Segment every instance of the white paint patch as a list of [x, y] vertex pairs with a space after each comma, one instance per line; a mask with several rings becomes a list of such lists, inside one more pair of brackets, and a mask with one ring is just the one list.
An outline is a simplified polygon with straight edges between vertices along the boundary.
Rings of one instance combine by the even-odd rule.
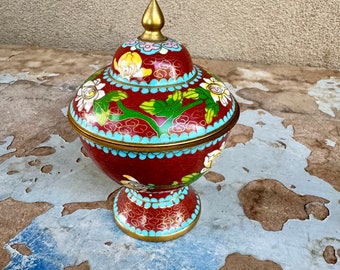
[[329, 139], [326, 139], [325, 141], [327, 146], [334, 147], [336, 146], [336, 142], [333, 141]]
[[241, 79], [237, 81], [237, 83], [236, 87], [234, 87], [230, 84], [228, 82], [224, 82], [232, 93], [238, 102], [241, 103], [250, 105], [254, 103], [251, 101], [238, 96], [237, 92], [245, 88], [255, 88], [262, 91], [269, 91], [269, 89], [263, 84], [258, 81], [264, 81], [273, 82], [272, 74], [261, 70], [257, 70], [241, 68], [237, 68], [237, 69], [241, 74]]
[[309, 95], [314, 97], [319, 109], [320, 110], [325, 113], [333, 117], [335, 117], [335, 113], [334, 113], [333, 109], [340, 110], [340, 78], [330, 77], [329, 79], [319, 80], [314, 86], [309, 89], [308, 93]]
[[3, 141], [0, 141], [0, 156], [2, 156], [9, 153], [15, 152], [17, 150], [14, 148], [8, 149], [9, 147], [12, 143], [14, 139], [14, 136], [10, 136], [6, 137]]
[[253, 104], [253, 102], [243, 98], [239, 96], [238, 96], [237, 92], [242, 89], [243, 89], [242, 87], [238, 87], [234, 88], [230, 83], [226, 82], [223, 83], [226, 85], [228, 89], [232, 94], [234, 96], [238, 103], [249, 104], [247, 105]]
[[16, 82], [17, 81], [23, 80], [30, 81], [38, 83], [41, 83], [47, 81], [47, 78], [59, 76], [59, 74], [57, 73], [48, 73], [44, 72], [37, 74], [31, 74], [28, 72], [19, 72], [21, 73], [11, 74], [7, 74], [9, 73], [4, 74], [0, 74], [0, 83], [7, 84], [12, 84]]
[[272, 81], [273, 77], [271, 73], [263, 71], [263, 70], [250, 69], [242, 68], [238, 67], [237, 70], [241, 72], [242, 76], [245, 80], [254, 81], [266, 80], [267, 81]]
[[17, 78], [14, 76], [10, 74], [0, 74], [0, 83], [7, 84], [11, 84], [17, 81]]
[[68, 108], [70, 107], [67, 106], [61, 109], [61, 110], [64, 116], [67, 117]]
[[[119, 186], [102, 173], [93, 163], [90, 159], [85, 157], [80, 150], [81, 144], [79, 139], [70, 144], [66, 142], [60, 137], [56, 135], [51, 135], [51, 138], [45, 143], [39, 146], [52, 147], [57, 151], [52, 155], [36, 157], [30, 156], [20, 158], [12, 157], [4, 161], [0, 166], [0, 171], [4, 172], [11, 171], [18, 171], [12, 175], [7, 175], [1, 179], [0, 200], [4, 200], [10, 197], [17, 200], [27, 202], [36, 202], [41, 201], [48, 202], [56, 206], [62, 205], [66, 203], [75, 202], [106, 200], [107, 196]], [[41, 168], [45, 165], [53, 165], [52, 171], [48, 174], [41, 172]], [[30, 166], [29, 162], [38, 159], [40, 160], [40, 166]], [[29, 188], [30, 192], [25, 191]]]

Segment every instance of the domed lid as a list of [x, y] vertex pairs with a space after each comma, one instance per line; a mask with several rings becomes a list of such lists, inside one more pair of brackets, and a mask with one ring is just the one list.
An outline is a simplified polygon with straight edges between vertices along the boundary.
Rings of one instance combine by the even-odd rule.
[[123, 43], [117, 50], [113, 58], [112, 64], [98, 71], [89, 77], [80, 87], [69, 108], [69, 119], [75, 130], [83, 137], [99, 144], [118, 149], [156, 152], [168, 149], [180, 149], [184, 146], [198, 145], [218, 138], [225, 134], [235, 125], [239, 115], [239, 108], [237, 103], [227, 87], [218, 77], [197, 65], [193, 65], [190, 54], [182, 44], [175, 40], [164, 36], [161, 32], [164, 22], [163, 15], [156, 0], [151, 1], [143, 16], [142, 23], [145, 30], [141, 36]]

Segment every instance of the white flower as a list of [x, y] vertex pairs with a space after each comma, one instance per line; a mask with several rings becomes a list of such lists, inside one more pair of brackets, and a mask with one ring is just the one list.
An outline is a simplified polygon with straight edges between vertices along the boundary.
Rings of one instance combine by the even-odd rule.
[[215, 102], [220, 101], [223, 106], [227, 106], [229, 100], [230, 101], [231, 100], [231, 96], [229, 91], [226, 86], [226, 85], [223, 84], [223, 82], [217, 80], [213, 77], [209, 78], [211, 79], [204, 78], [203, 80], [206, 82], [203, 82], [199, 85], [203, 88], [209, 91], [210, 91], [210, 93]]
[[105, 93], [102, 89], [105, 85], [104, 83], [100, 83], [100, 79], [97, 79], [93, 81], [88, 81], [85, 83], [83, 85], [78, 91], [76, 96], [75, 101], [78, 101], [77, 105], [78, 111], [82, 111], [85, 109], [86, 112], [89, 112], [93, 105], [93, 102], [98, 99], [102, 98], [105, 94]]
[[206, 172], [211, 168], [214, 162], [221, 154], [227, 143], [223, 142], [219, 149], [215, 150], [211, 152], [205, 157], [204, 162], [204, 166], [205, 166], [201, 171], [201, 173], [205, 173]]

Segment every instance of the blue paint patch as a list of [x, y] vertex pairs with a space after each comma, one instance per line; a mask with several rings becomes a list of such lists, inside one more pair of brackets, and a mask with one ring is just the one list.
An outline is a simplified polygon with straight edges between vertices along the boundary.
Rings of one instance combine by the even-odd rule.
[[[47, 270], [60, 270], [67, 266], [73, 264], [73, 261], [64, 254], [58, 249], [58, 245], [54, 238], [49, 234], [47, 229], [45, 230], [39, 227], [37, 222], [34, 221], [14, 238], [4, 246], [9, 251], [11, 255], [11, 260], [9, 264], [3, 270], [22, 269]], [[28, 256], [24, 255], [20, 253], [16, 250], [10, 247], [14, 244], [24, 244], [28, 248], [29, 248], [32, 254]]]

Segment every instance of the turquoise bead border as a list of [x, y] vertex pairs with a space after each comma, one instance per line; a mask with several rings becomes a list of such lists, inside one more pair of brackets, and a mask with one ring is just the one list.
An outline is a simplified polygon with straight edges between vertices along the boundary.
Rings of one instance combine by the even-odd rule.
[[99, 130], [99, 128], [89, 123], [84, 119], [80, 118], [75, 112], [72, 103], [70, 106], [70, 115], [79, 126], [88, 131], [103, 138], [110, 140], [117, 141], [121, 141], [129, 143], [148, 144], [163, 144], [176, 142], [185, 141], [199, 137], [207, 134], [214, 131], [221, 127], [225, 124], [230, 120], [234, 113], [236, 108], [235, 101], [233, 100], [231, 109], [229, 111], [223, 118], [217, 121], [212, 125], [208, 125], [206, 128], [200, 127], [197, 132], [185, 133], [180, 134], [182, 135], [172, 134], [170, 135], [166, 134], [162, 134], [159, 138], [158, 136], [148, 137], [144, 137], [137, 135], [132, 136], [128, 134], [124, 135], [118, 132], [113, 133], [110, 131]]
[[108, 83], [117, 87], [120, 87], [126, 90], [130, 89], [134, 92], [141, 92], [142, 94], [146, 94], [150, 93], [155, 94], [159, 92], [173, 91], [182, 89], [183, 88], [188, 88], [189, 86], [194, 84], [202, 78], [202, 70], [197, 66], [195, 64], [193, 69], [190, 73], [186, 73], [181, 77], [175, 78], [177, 79], [171, 78], [168, 80], [164, 78], [159, 80], [153, 78], [149, 83], [145, 81], [139, 82], [136, 80], [131, 80], [124, 78], [119, 74], [114, 74], [110, 66], [104, 70], [103, 77]]
[[102, 146], [82, 136], [86, 143], [88, 143], [91, 147], [95, 147], [100, 150], [107, 154], [111, 153], [112, 155], [116, 156], [132, 158], [137, 158], [137, 157], [141, 160], [159, 158], [157, 159], [168, 158], [179, 157], [185, 154], [194, 154], [198, 151], [201, 151], [210, 146], [215, 145], [228, 135], [228, 132], [220, 137], [201, 145], [189, 148], [182, 149], [178, 150], [174, 150], [167, 152], [137, 152], [123, 150], [119, 150], [106, 147], [107, 146]]
[[196, 201], [197, 203], [194, 212], [191, 216], [191, 217], [184, 221], [180, 226], [176, 228], [172, 228], [168, 230], [160, 231], [155, 231], [151, 230], [149, 231], [140, 229], [130, 225], [131, 224], [126, 223], [126, 221], [120, 218], [120, 216], [118, 212], [118, 207], [117, 205], [119, 193], [123, 191], [121, 189], [120, 191], [115, 198], [113, 206], [113, 212], [115, 217], [119, 222], [126, 230], [132, 232], [130, 233], [136, 234], [142, 237], [151, 237], [170, 236], [186, 229], [193, 223], [200, 213], [201, 203], [199, 198], [197, 194], [196, 197]]
[[152, 208], [154, 209], [171, 207], [177, 204], [182, 200], [183, 200], [188, 193], [189, 187], [187, 186], [178, 191], [164, 198], [160, 198], [159, 200], [155, 198], [146, 197], [142, 197], [142, 195], [138, 193], [134, 190], [129, 188], [125, 188], [125, 192], [130, 200], [134, 202], [139, 206], [141, 206], [146, 209]]

